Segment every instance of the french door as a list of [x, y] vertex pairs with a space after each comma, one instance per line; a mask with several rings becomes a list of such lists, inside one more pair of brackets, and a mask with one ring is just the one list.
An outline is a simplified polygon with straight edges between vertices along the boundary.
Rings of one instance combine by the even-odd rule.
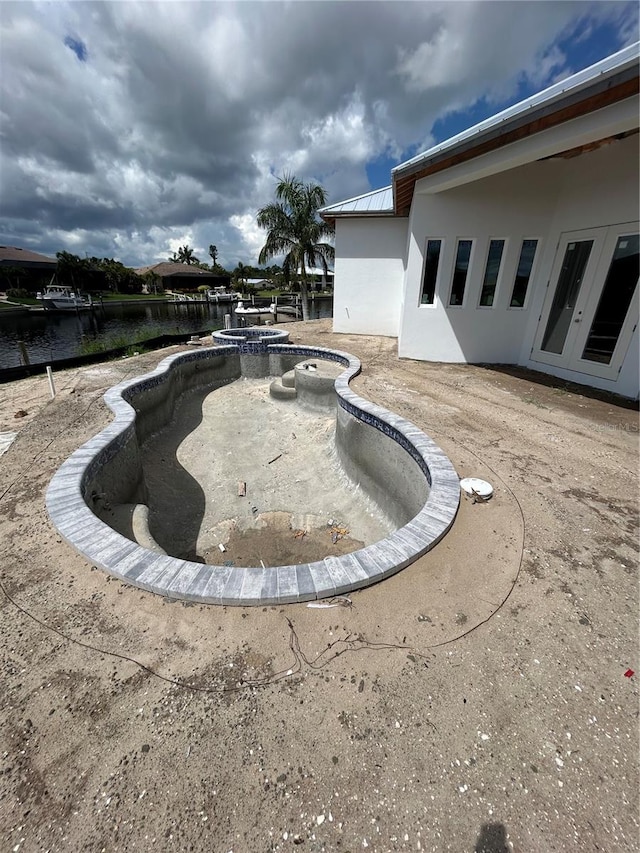
[[638, 280], [640, 268], [640, 241], [638, 222], [567, 233], [561, 235], [531, 357], [536, 361], [606, 378], [615, 378], [620, 370], [638, 318]]

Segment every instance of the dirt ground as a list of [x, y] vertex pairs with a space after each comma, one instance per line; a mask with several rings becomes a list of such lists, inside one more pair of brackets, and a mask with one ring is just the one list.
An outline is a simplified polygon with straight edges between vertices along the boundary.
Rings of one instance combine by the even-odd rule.
[[[206, 389], [184, 395], [170, 429], [163, 430], [144, 445], [143, 460], [148, 496], [150, 530], [158, 544], [171, 556], [219, 565], [225, 562], [238, 566], [274, 566], [308, 562], [352, 551], [381, 539], [395, 528], [346, 478], [335, 451], [335, 411], [308, 411], [293, 400], [274, 399], [269, 392], [270, 379], [243, 379], [214, 390]], [[244, 496], [238, 496], [238, 483], [244, 483]]]
[[333, 346], [361, 357], [364, 372], [352, 384], [357, 392], [418, 424], [442, 446], [461, 476], [480, 476], [495, 485], [495, 498], [483, 505], [464, 501], [452, 530], [432, 552], [395, 577], [352, 596], [352, 606], [318, 610], [301, 605], [261, 608], [222, 608], [184, 605], [131, 588], [94, 569], [62, 542], [46, 516], [43, 492], [63, 459], [111, 420], [100, 396], [108, 386], [154, 367], [168, 351], [56, 374], [58, 396], [51, 402], [45, 377], [0, 386], [0, 432], [20, 431], [0, 462], [0, 650], [3, 677], [0, 695], [0, 851], [234, 851], [486, 851], [638, 851], [638, 413], [619, 402], [524, 371], [398, 361], [393, 339], [332, 335], [328, 320], [287, 325], [294, 342]]

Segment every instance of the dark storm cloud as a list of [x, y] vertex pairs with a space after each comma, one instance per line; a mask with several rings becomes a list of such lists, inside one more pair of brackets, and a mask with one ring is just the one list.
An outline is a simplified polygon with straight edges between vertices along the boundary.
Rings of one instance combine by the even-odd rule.
[[286, 171], [322, 180], [334, 199], [367, 191], [366, 164], [381, 156], [399, 158], [428, 142], [434, 121], [453, 110], [465, 109], [481, 97], [489, 101], [511, 96], [523, 77], [544, 85], [552, 75], [572, 70], [554, 43], [580, 19], [630, 21], [629, 4], [545, 3], [307, 2], [291, 3], [0, 3], [2, 30], [2, 205], [0, 211], [0, 240], [47, 246], [59, 240], [59, 249], [113, 255], [139, 265], [167, 255], [173, 243], [187, 240], [205, 256], [209, 242], [218, 244], [221, 262], [253, 261], [262, 236], [255, 228], [255, 210], [272, 198], [275, 176]]

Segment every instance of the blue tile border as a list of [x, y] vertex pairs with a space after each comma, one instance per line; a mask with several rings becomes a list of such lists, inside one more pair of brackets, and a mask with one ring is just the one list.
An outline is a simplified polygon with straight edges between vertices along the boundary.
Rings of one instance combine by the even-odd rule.
[[[256, 605], [292, 603], [343, 594], [378, 581], [397, 572], [428, 552], [445, 534], [454, 521], [460, 503], [459, 479], [447, 456], [425, 433], [403, 418], [361, 398], [348, 385], [362, 371], [359, 359], [340, 350], [287, 344], [279, 335], [280, 330], [258, 327], [224, 332], [238, 343], [228, 343], [229, 337], [216, 341], [216, 346], [175, 354], [164, 359], [153, 372], [117, 384], [106, 392], [103, 398], [115, 416], [111, 424], [77, 450], [58, 470], [47, 488], [46, 503], [49, 516], [63, 538], [91, 563], [128, 583], [156, 594], [204, 603], [228, 605]], [[334, 382], [339, 406], [351, 416], [390, 437], [414, 459], [430, 485], [428, 498], [415, 517], [388, 537], [353, 553], [308, 564], [268, 568], [212, 566], [160, 555], [138, 545], [103, 523], [88, 507], [86, 491], [103, 464], [115, 457], [134, 437], [136, 413], [132, 403], [140, 392], [171, 382], [183, 364], [240, 355], [287, 355], [332, 360], [345, 368]]]
[[236, 344], [240, 354], [254, 353], [266, 353], [269, 345], [277, 343], [286, 344], [289, 339], [289, 333], [283, 330], [266, 327], [253, 326], [242, 328], [221, 330], [212, 332], [212, 338], [215, 345], [222, 346], [230, 344]]

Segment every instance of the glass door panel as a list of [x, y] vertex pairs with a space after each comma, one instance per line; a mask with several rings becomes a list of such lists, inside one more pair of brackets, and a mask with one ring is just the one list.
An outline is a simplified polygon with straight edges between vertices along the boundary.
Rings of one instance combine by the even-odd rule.
[[608, 365], [611, 361], [626, 317], [636, 289], [640, 272], [640, 238], [638, 234], [618, 236], [613, 256], [582, 354], [582, 359]]
[[554, 296], [541, 346], [542, 351], [557, 354], [562, 353], [569, 332], [585, 271], [593, 245], [594, 240], [583, 240], [568, 243], [558, 278]]

